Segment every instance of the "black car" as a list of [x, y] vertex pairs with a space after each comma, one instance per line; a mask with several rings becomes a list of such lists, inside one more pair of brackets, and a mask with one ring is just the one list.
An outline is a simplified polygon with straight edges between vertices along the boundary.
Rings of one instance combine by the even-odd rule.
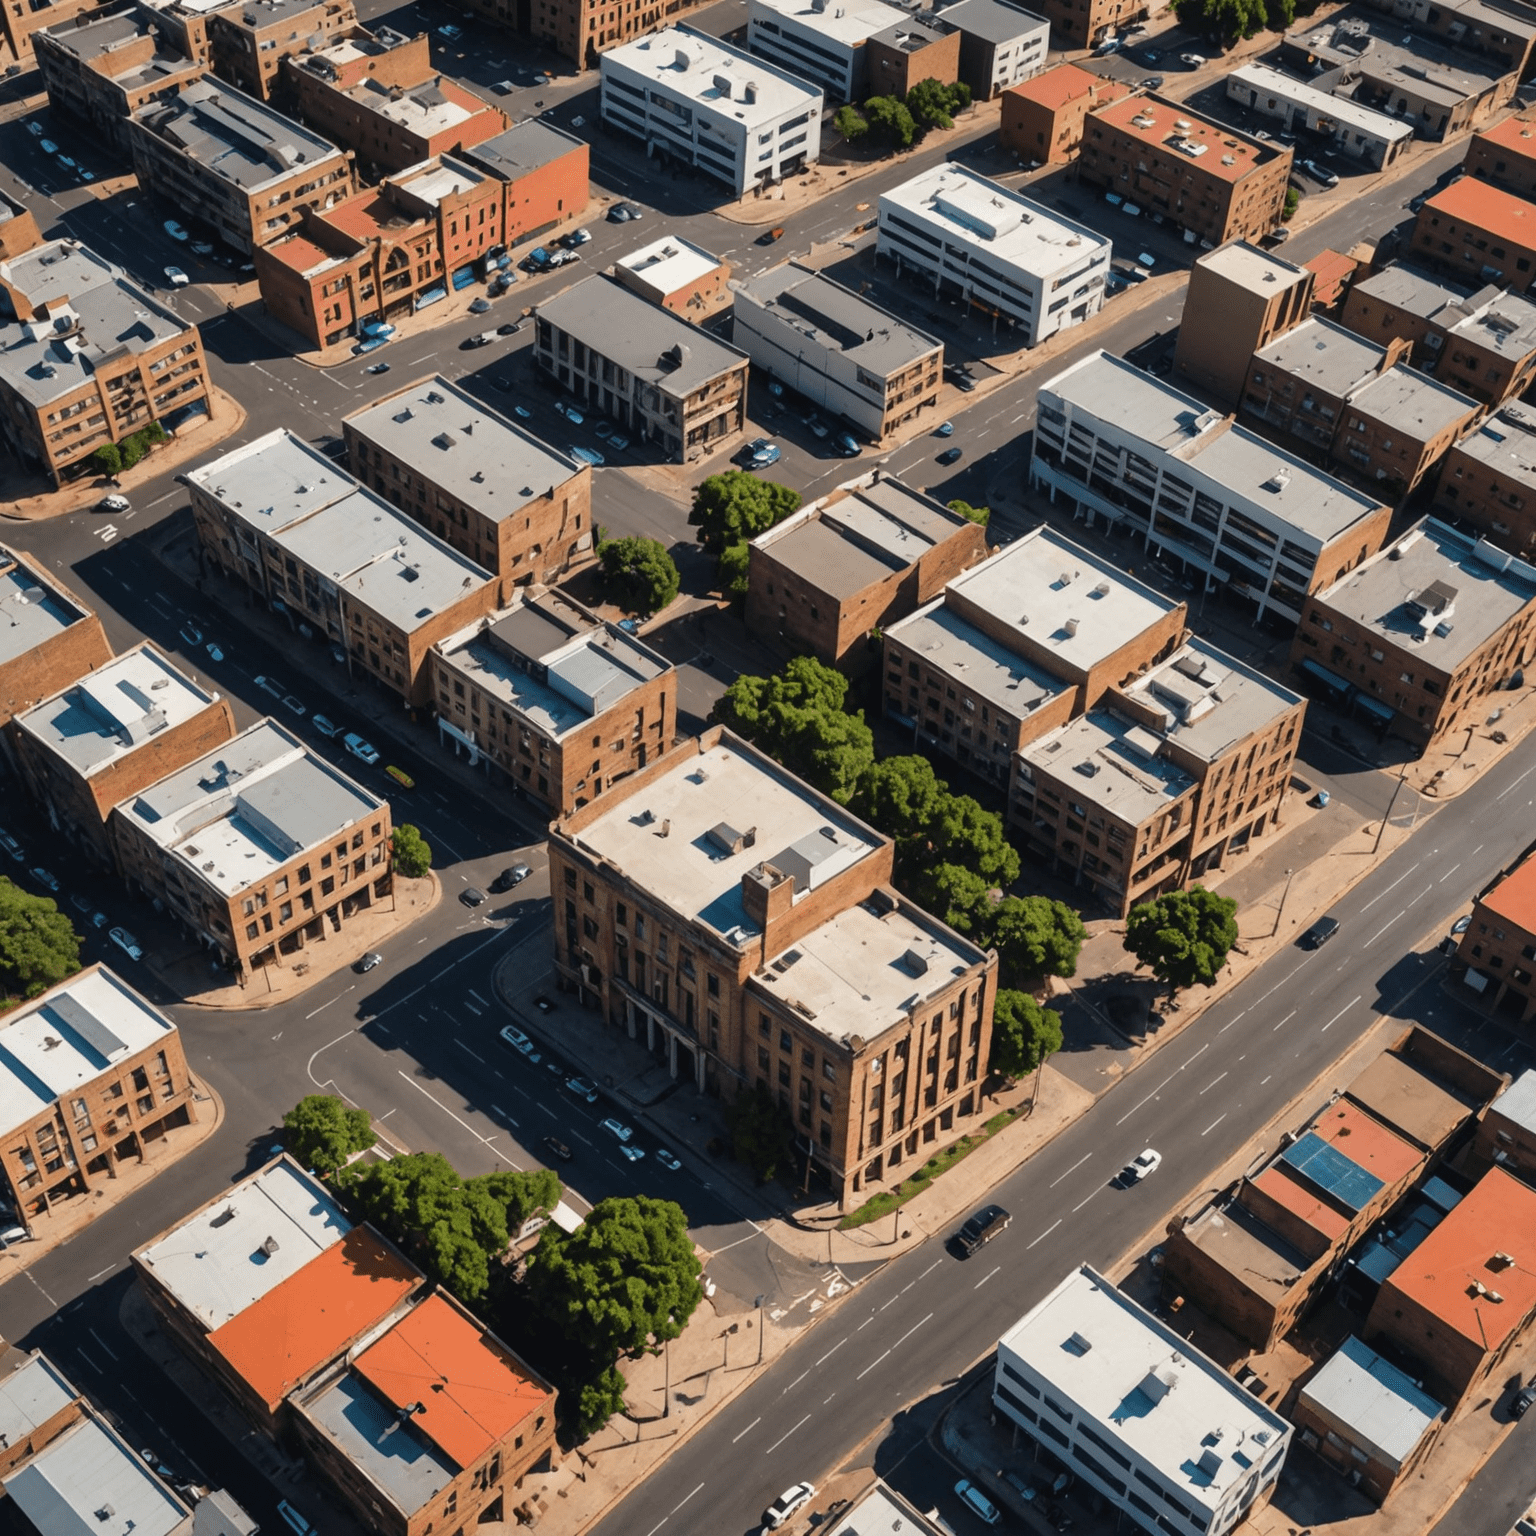
[[467, 887], [460, 895], [459, 899], [464, 904], [470, 907], [477, 907], [486, 901], [485, 893], [474, 887]]
[[379, 965], [382, 961], [382, 955], [377, 952], [367, 952], [354, 965], [353, 970], [359, 973], [367, 973]]
[[956, 445], [945, 450], [937, 456], [937, 463], [947, 466], [958, 462], [962, 456], [962, 449]]
[[544, 1138], [542, 1144], [545, 1150], [560, 1161], [571, 1161], [574, 1155], [568, 1145], [553, 1135]]
[[1511, 1401], [1509, 1411], [1511, 1419], [1518, 1420], [1536, 1403], [1536, 1381], [1517, 1392]]
[[531, 870], [526, 864], [520, 863], [503, 870], [490, 885], [491, 892], [499, 893], [514, 888], [530, 875]]
[[994, 1204], [985, 1207], [971, 1216], [962, 1226], [956, 1236], [955, 1242], [968, 1257], [1005, 1229], [1011, 1223], [1011, 1215], [1002, 1207]]
[[1301, 937], [1300, 943], [1304, 948], [1316, 950], [1320, 948], [1336, 935], [1341, 925], [1337, 917], [1325, 916], [1311, 926]]
[[505, 323], [497, 327], [497, 334], [503, 336], [515, 334], [521, 330], [523, 322], [519, 321]]
[[492, 386], [500, 392], [507, 393], [513, 392], [515, 388], [514, 382], [510, 379], [505, 377], [497, 377], [492, 380]]

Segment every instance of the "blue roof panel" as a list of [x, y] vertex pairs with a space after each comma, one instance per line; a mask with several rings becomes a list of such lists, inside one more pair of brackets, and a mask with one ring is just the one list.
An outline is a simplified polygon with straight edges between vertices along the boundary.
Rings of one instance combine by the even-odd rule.
[[1383, 1186], [1383, 1181], [1351, 1160], [1313, 1132], [1308, 1132], [1282, 1154], [1279, 1160], [1354, 1211], [1360, 1211]]

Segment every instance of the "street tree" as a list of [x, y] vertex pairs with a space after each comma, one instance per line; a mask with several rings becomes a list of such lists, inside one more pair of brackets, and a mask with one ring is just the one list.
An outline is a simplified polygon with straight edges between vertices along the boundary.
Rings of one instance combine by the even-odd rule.
[[860, 781], [852, 806], [857, 813], [881, 831], [898, 840], [925, 837], [948, 791], [946, 783], [938, 778], [929, 758], [913, 754], [880, 759], [873, 763]]
[[729, 545], [720, 553], [717, 569], [722, 591], [730, 599], [744, 599], [747, 593], [748, 586], [751, 546], [743, 539]]
[[863, 113], [873, 137], [887, 147], [898, 151], [910, 148], [916, 138], [918, 130], [912, 114], [901, 100], [891, 96], [871, 97], [864, 105]]
[[1195, 984], [1212, 987], [1238, 937], [1236, 902], [1197, 885], [1186, 891], [1173, 890], [1132, 908], [1126, 920], [1125, 947], [1168, 988], [1170, 995]]
[[737, 1093], [724, 1110], [734, 1156], [749, 1168], [757, 1181], [765, 1183], [775, 1178], [781, 1169], [789, 1165], [794, 1150], [794, 1128], [788, 1112], [761, 1083]]
[[1028, 992], [1001, 988], [996, 995], [989, 1065], [992, 1071], [1010, 1080], [1032, 1073], [1063, 1044], [1062, 1017], [1054, 1010], [1043, 1006]]
[[657, 540], [645, 537], [625, 537], [604, 542], [598, 550], [603, 595], [627, 613], [648, 616], [662, 610], [676, 598], [680, 587], [678, 568], [666, 548]]
[[1078, 956], [1087, 935], [1080, 915], [1064, 902], [1041, 895], [1006, 896], [990, 909], [986, 940], [997, 950], [1005, 978], [1012, 982], [1034, 982], [1048, 975], [1068, 977], [1075, 975]]
[[366, 1110], [350, 1107], [338, 1096], [317, 1094], [304, 1097], [283, 1118], [289, 1149], [297, 1160], [324, 1178], [345, 1165], [350, 1157], [373, 1146], [375, 1141], [370, 1115]]
[[700, 529], [698, 537], [705, 547], [717, 556], [732, 544], [753, 539], [799, 508], [803, 499], [797, 490], [741, 470], [728, 470], [706, 478], [696, 489], [688, 522]]
[[948, 795], [944, 798], [927, 830], [929, 857], [935, 862], [956, 864], [972, 870], [991, 886], [1006, 887], [1018, 879], [1021, 867], [1018, 852], [1007, 839], [1001, 816], [982, 807], [973, 797]]
[[947, 502], [948, 509], [974, 523], [984, 526], [988, 524], [992, 515], [990, 508], [983, 506], [975, 506], [961, 499], [957, 499]]
[[903, 102], [921, 132], [934, 128], [947, 129], [954, 127], [952, 115], [970, 104], [971, 89], [961, 81], [946, 85], [933, 78], [928, 78], [917, 82], [909, 89]]
[[422, 837], [417, 827], [408, 823], [395, 827], [392, 834], [393, 867], [397, 872], [408, 878], [422, 878], [432, 869], [432, 848]]
[[853, 104], [845, 104], [838, 109], [834, 117], [834, 128], [849, 143], [855, 142], [867, 134], [869, 127], [868, 123]]
[[30, 998], [37, 996], [79, 970], [79, 939], [70, 921], [51, 898], [35, 896], [0, 875], [0, 994]]

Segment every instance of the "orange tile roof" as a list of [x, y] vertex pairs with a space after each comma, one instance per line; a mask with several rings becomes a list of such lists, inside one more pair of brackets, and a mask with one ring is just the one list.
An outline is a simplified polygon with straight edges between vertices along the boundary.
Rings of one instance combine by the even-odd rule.
[[1255, 1187], [1323, 1236], [1331, 1243], [1348, 1229], [1349, 1219], [1305, 1188], [1277, 1165], [1271, 1165], [1250, 1182]]
[[1338, 1152], [1389, 1186], [1421, 1166], [1425, 1154], [1347, 1099], [1339, 1099], [1314, 1120], [1311, 1129]]
[[1513, 153], [1529, 158], [1536, 158], [1536, 120], [1517, 117], [1511, 117], [1499, 124], [1478, 134], [1477, 137]]
[[[425, 217], [412, 220], [406, 219], [395, 205], [382, 195], [375, 193], [354, 197], [324, 212], [322, 216], [326, 223], [357, 239], [365, 240], [384, 235], [397, 239], [416, 229], [430, 227], [431, 221]], [[392, 229], [388, 227], [395, 220], [400, 221], [398, 227]]]
[[1069, 102], [1092, 93], [1094, 86], [1100, 82], [1100, 77], [1069, 63], [1063, 63], [1028, 80], [1008, 88], [1008, 93], [1039, 104], [1055, 111]]
[[[1385, 1284], [1423, 1307], [1447, 1327], [1486, 1351], [1496, 1351], [1536, 1306], [1536, 1191], [1497, 1167], [1488, 1172], [1476, 1186], [1402, 1262]], [[1478, 1285], [1502, 1298], [1496, 1302], [1474, 1288]], [[1504, 1266], [1495, 1256], [1502, 1253], [1514, 1260]]]
[[398, 1409], [420, 1404], [423, 1410], [413, 1415], [412, 1425], [462, 1468], [468, 1468], [534, 1412], [551, 1410], [552, 1393], [528, 1376], [515, 1357], [437, 1293], [424, 1300], [356, 1360], [352, 1368]]
[[[1092, 112], [1091, 120], [1110, 124], [1146, 144], [1164, 148], [1214, 177], [1236, 182], [1259, 166], [1277, 160], [1279, 151], [1244, 138], [1223, 125], [1200, 118], [1182, 104], [1144, 95], [1129, 97]], [[1191, 158], [1172, 148], [1175, 140], [1205, 146], [1205, 153]], [[1176, 130], [1175, 122], [1187, 125]], [[1230, 157], [1232, 164], [1222, 163]]]
[[366, 1228], [358, 1226], [262, 1298], [209, 1335], [211, 1344], [272, 1409], [312, 1371], [343, 1353], [350, 1343], [380, 1322], [424, 1281], [421, 1273]]
[[1303, 263], [1304, 267], [1314, 273], [1318, 290], [1324, 293], [1330, 293], [1352, 277], [1356, 270], [1357, 264], [1354, 258], [1331, 249], [1326, 249], [1313, 258]]
[[1480, 905], [1489, 912], [1505, 919], [1526, 932], [1536, 934], [1536, 855], [1527, 859], [1480, 899]]
[[1427, 201], [1419, 216], [1421, 221], [1435, 213], [1481, 229], [1492, 235], [1529, 249], [1536, 246], [1536, 205], [1470, 176], [1461, 178]]
[[312, 241], [300, 235], [290, 235], [267, 247], [267, 255], [301, 274], [305, 274], [317, 266], [333, 259], [329, 253]]

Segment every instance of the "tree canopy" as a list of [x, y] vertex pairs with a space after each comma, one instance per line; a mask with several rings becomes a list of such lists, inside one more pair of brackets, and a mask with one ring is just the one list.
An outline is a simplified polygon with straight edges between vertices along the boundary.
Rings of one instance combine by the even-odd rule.
[[718, 562], [718, 574], [722, 590], [726, 596], [732, 599], [745, 598], [748, 588], [751, 547], [744, 539], [728, 546], [721, 552]]
[[700, 529], [699, 539], [712, 553], [719, 555], [731, 545], [754, 538], [800, 508], [802, 497], [798, 491], [742, 470], [728, 470], [706, 478], [696, 489], [688, 522]]
[[1079, 914], [1062, 901], [1039, 895], [1005, 897], [991, 909], [988, 927], [989, 941], [997, 950], [1005, 978], [1011, 982], [1035, 981], [1047, 975], [1070, 977], [1075, 974], [1078, 956], [1087, 933]]
[[948, 129], [953, 127], [953, 115], [970, 104], [971, 94], [970, 87], [963, 82], [956, 82], [946, 85], [933, 78], [917, 81], [908, 91], [903, 103], [920, 130], [925, 131], [932, 128]]
[[79, 970], [79, 939], [70, 921], [51, 898], [35, 896], [0, 875], [0, 992], [31, 998], [37, 996]]
[[1172, 0], [1172, 8], [1181, 24], [1192, 31], [1227, 45], [1239, 38], [1251, 38], [1263, 30], [1283, 31], [1294, 21], [1297, 9], [1295, 0]]
[[1034, 1071], [1061, 1046], [1063, 1039], [1060, 1014], [1039, 1004], [1034, 997], [1024, 991], [1000, 989], [996, 996], [990, 1059], [990, 1070], [1012, 1080]]
[[602, 573], [601, 584], [606, 597], [630, 614], [651, 615], [663, 609], [675, 599], [681, 586], [678, 569], [668, 550], [657, 540], [645, 537], [626, 537], [602, 542], [598, 551]]
[[772, 1180], [794, 1155], [794, 1127], [787, 1111], [766, 1087], [759, 1083], [738, 1093], [724, 1111], [735, 1157], [749, 1168], [757, 1180], [764, 1182]]
[[431, 847], [422, 837], [417, 827], [408, 823], [395, 827], [392, 834], [393, 864], [396, 871], [408, 878], [422, 878], [431, 870], [433, 857]]
[[834, 115], [834, 126], [839, 134], [851, 144], [866, 135], [869, 129], [869, 124], [853, 104], [843, 104]]
[[283, 1117], [283, 1125], [289, 1131], [288, 1148], [300, 1162], [322, 1176], [328, 1176], [346, 1164], [349, 1157], [374, 1145], [375, 1139], [370, 1116], [366, 1110], [349, 1107], [340, 1097], [316, 1094], [305, 1097]]
[[872, 138], [891, 149], [904, 150], [911, 147], [918, 133], [918, 128], [912, 114], [901, 99], [889, 96], [868, 98], [863, 107], [862, 112]]
[[1212, 987], [1237, 939], [1236, 901], [1216, 894], [1197, 884], [1187, 891], [1172, 891], [1132, 908], [1126, 922], [1125, 948], [1173, 992], [1197, 984]]
[[872, 764], [861, 780], [853, 804], [856, 812], [886, 834], [900, 840], [924, 836], [948, 793], [947, 785], [938, 778], [929, 759], [914, 754], [880, 759]]
[[960, 499], [947, 502], [948, 509], [974, 523], [984, 526], [989, 523], [991, 515], [990, 508], [983, 506], [978, 507]]

